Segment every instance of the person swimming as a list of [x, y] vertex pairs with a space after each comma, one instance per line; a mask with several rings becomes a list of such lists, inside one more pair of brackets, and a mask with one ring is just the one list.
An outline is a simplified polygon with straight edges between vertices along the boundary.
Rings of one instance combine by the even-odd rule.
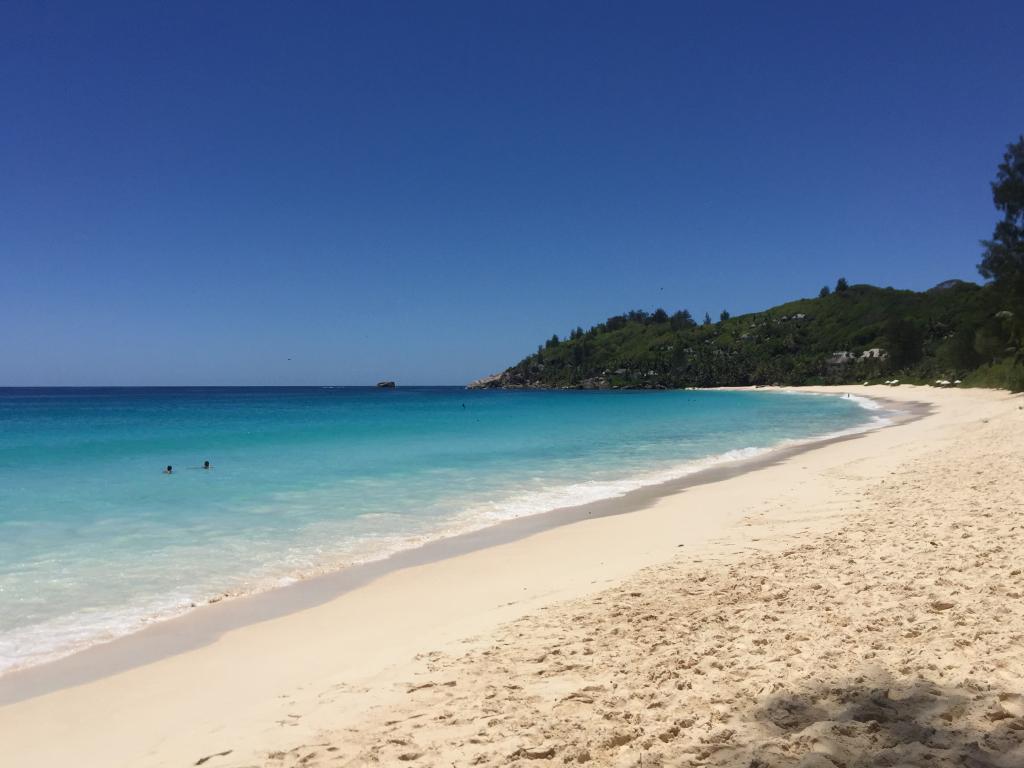
[[201, 467], [205, 470], [207, 470], [211, 468], [211, 463], [207, 460], [206, 459], [203, 463], [203, 467]]
[[167, 465], [166, 469], [164, 470], [164, 474], [169, 474], [167, 475], [173, 474], [173, 469], [172, 465]]

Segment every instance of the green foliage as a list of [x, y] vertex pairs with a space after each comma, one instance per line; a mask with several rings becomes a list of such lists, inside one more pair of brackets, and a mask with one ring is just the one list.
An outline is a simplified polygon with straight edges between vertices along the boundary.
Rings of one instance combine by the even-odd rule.
[[1011, 359], [1006, 359], [996, 363], [992, 363], [983, 365], [971, 373], [963, 380], [967, 386], [977, 387], [998, 388], [1007, 389], [1013, 392], [1024, 392], [1024, 366], [1017, 364]]
[[975, 331], [974, 348], [980, 358], [989, 363], [995, 363], [1006, 349], [1005, 340], [999, 330], [990, 324], [986, 324]]
[[992, 184], [993, 201], [997, 210], [1003, 214], [1002, 220], [997, 223], [991, 240], [983, 242], [985, 249], [982, 260], [978, 267], [980, 273], [986, 278], [991, 279], [1001, 286], [1010, 288], [1018, 295], [1024, 294], [1024, 135], [1017, 142], [1008, 146], [1002, 162], [998, 167], [996, 180]]
[[722, 310], [720, 317], [720, 322], [724, 322], [730, 319], [731, 315], [727, 310]]
[[[562, 341], [551, 338], [540, 351], [507, 370], [501, 382], [503, 386], [660, 388], [664, 387], [839, 383], [897, 377], [906, 380], [932, 381], [936, 378], [962, 378], [979, 365], [1014, 355], [1012, 328], [1016, 315], [999, 314], [1003, 301], [996, 286], [950, 281], [924, 293], [850, 284], [844, 291], [812, 299], [802, 299], [753, 314], [723, 317], [720, 322], [697, 325], [688, 311], [668, 312], [634, 310], [607, 319], [585, 331], [579, 328]], [[855, 361], [836, 364], [830, 361], [835, 352], [848, 352]], [[862, 353], [879, 347], [887, 352], [888, 358], [862, 357]], [[980, 350], [977, 343], [980, 330], [983, 342]]]
[[671, 327], [672, 331], [679, 331], [690, 328], [695, 327], [696, 323], [688, 309], [684, 309], [673, 314], [670, 319]]
[[734, 317], [723, 310], [716, 325], [707, 312], [699, 327], [688, 310], [674, 312], [634, 310], [607, 319], [584, 332], [578, 327], [561, 343], [555, 334], [531, 356], [504, 372], [497, 385], [517, 387], [700, 387], [722, 385], [834, 383], [877, 379], [894, 375], [909, 381], [965, 378], [968, 384], [1024, 390], [1024, 136], [1008, 147], [992, 187], [994, 204], [1003, 216], [986, 248], [978, 271], [992, 282], [984, 287], [958, 280], [947, 281], [924, 293], [850, 284], [840, 276], [832, 293], [825, 285], [815, 299], [802, 299], [758, 313]]
[[906, 369], [919, 362], [923, 355], [924, 333], [919, 324], [913, 320], [903, 317], [892, 317], [886, 322], [885, 343], [891, 365], [896, 369]]
[[969, 327], [960, 327], [941, 345], [938, 351], [938, 359], [942, 367], [950, 371], [952, 376], [959, 377], [976, 368], [985, 360], [977, 351], [974, 344], [976, 331]]

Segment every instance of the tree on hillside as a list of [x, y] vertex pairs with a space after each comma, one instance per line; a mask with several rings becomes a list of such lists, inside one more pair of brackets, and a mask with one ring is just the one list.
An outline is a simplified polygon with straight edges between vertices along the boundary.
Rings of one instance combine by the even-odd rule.
[[889, 354], [889, 362], [895, 370], [903, 369], [916, 363], [921, 359], [923, 352], [924, 335], [920, 326], [914, 321], [901, 317], [893, 317], [888, 321], [885, 331], [886, 344]]
[[1002, 330], [991, 323], [977, 329], [974, 340], [974, 348], [979, 356], [984, 360], [993, 364], [1006, 352], [1006, 343]]
[[1002, 342], [1003, 350], [991, 355], [993, 359], [1004, 354], [1012, 355], [1017, 364], [1024, 363], [1024, 135], [1016, 143], [1008, 145], [997, 171], [996, 179], [991, 185], [994, 205], [1004, 216], [996, 225], [992, 240], [982, 241], [985, 248], [982, 260], [978, 267], [980, 274], [993, 281], [994, 286], [1003, 296], [1004, 306], [998, 314], [1001, 328], [992, 327], [980, 330], [976, 343], [979, 353], [987, 358], [998, 345], [997, 340]]
[[605, 325], [607, 331], [616, 331], [626, 326], [627, 318], [623, 315], [617, 315], [607, 319]]
[[973, 328], [966, 326], [961, 326], [942, 346], [939, 353], [940, 361], [951, 370], [957, 372], [967, 372], [977, 367], [982, 361], [982, 357], [975, 347], [976, 334]]
[[658, 323], [665, 322], [669, 319], [666, 311], [662, 308], [658, 307], [654, 312], [652, 316], [653, 321]]
[[819, 292], [819, 298], [823, 298], [829, 296], [831, 292], [830, 288], [826, 285], [821, 288]]
[[720, 315], [720, 321], [723, 322], [727, 320], [731, 317], [730, 313], [726, 310], [722, 310], [721, 314]]
[[707, 326], [712, 324], [712, 320], [710, 315], [707, 311], [704, 316], [703, 325]]
[[577, 366], [583, 365], [586, 361], [589, 350], [586, 340], [583, 339], [573, 347], [573, 363]]
[[845, 277], [840, 277], [837, 282], [835, 289], [835, 293], [841, 293], [846, 291], [848, 287], [847, 281]]
[[670, 323], [673, 330], [681, 330], [692, 327], [696, 325], [691, 313], [686, 309], [674, 313], [670, 319]]
[[1024, 294], [1024, 135], [1016, 143], [1008, 145], [1002, 162], [998, 167], [996, 179], [991, 185], [995, 207], [1003, 214], [1002, 220], [997, 223], [991, 240], [983, 241], [985, 248], [982, 260], [978, 267], [981, 275], [1020, 294]]

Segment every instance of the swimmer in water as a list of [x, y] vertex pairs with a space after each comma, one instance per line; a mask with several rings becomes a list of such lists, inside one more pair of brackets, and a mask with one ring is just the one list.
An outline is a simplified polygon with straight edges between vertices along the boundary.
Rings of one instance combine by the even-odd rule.
[[173, 474], [173, 469], [172, 465], [167, 465], [166, 469], [164, 470], [164, 474], [169, 474], [167, 475]]
[[205, 460], [202, 469], [207, 470], [211, 468], [210, 462], [207, 460]]

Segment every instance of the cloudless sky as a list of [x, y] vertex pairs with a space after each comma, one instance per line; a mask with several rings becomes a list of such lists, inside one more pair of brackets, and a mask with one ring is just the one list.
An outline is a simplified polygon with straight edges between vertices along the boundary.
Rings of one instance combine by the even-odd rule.
[[134, 2], [3, 2], [0, 11], [0, 385], [155, 384], [270, 384], [461, 383], [515, 363], [548, 337], [632, 308], [742, 313], [811, 294], [838, 278], [921, 290], [948, 278], [976, 279], [979, 244], [997, 220], [988, 187], [1006, 145], [1024, 132], [1024, 2], [693, 3], [604, 2]]

